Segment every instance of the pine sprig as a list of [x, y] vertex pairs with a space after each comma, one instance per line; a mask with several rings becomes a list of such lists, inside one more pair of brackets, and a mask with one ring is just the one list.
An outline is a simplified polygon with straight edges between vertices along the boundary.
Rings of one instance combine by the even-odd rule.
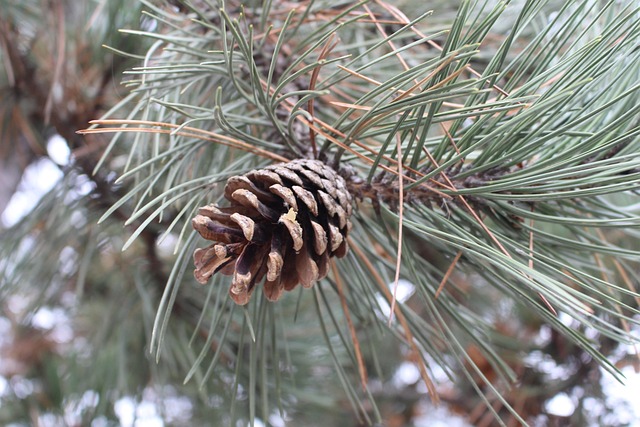
[[[432, 14], [426, 13], [412, 21], [384, 2], [350, 4], [344, 7], [324, 8], [317, 2], [303, 3], [297, 13], [270, 2], [268, 21], [264, 10], [194, 3], [183, 13], [145, 3], [157, 29], [128, 33], [157, 40], [141, 67], [131, 70], [129, 83], [137, 103], [125, 119], [95, 122], [102, 126], [84, 132], [136, 132], [133, 142], [120, 141], [129, 152], [122, 172], [131, 189], [117, 206], [132, 203], [131, 221], [144, 219], [127, 244], [155, 220], [166, 217], [172, 222], [165, 234], [184, 223], [176, 248], [177, 258], [154, 328], [153, 349], [164, 349], [171, 310], [189, 284], [186, 273], [193, 247], [186, 222], [203, 200], [218, 201], [224, 179], [266, 165], [268, 161], [317, 156], [342, 172], [353, 195], [360, 198], [348, 260], [338, 263], [331, 296], [325, 286], [291, 303], [300, 315], [311, 304], [348, 399], [367, 422], [373, 422], [360, 400], [372, 396], [368, 383], [358, 392], [344, 366], [363, 367], [362, 352], [354, 330], [385, 327], [379, 300], [395, 305], [387, 286], [394, 274], [400, 223], [404, 232], [400, 273], [415, 285], [413, 304], [399, 304], [390, 331], [409, 348], [435, 400], [436, 387], [427, 370], [435, 362], [451, 376], [464, 375], [478, 391], [494, 394], [518, 421], [525, 423], [502, 393], [516, 375], [494, 348], [491, 313], [468, 304], [466, 282], [472, 280], [536, 315], [616, 376], [620, 372], [584, 333], [563, 321], [562, 312], [602, 336], [621, 342], [635, 342], [629, 326], [637, 323], [635, 301], [622, 302], [627, 297], [639, 298], [631, 279], [624, 279], [626, 289], [607, 273], [606, 265], [614, 264], [620, 277], [639, 262], [638, 248], [624, 249], [613, 241], [614, 232], [630, 237], [637, 233], [638, 143], [638, 41], [640, 22], [631, 2], [600, 6], [584, 2], [559, 9], [554, 19], [544, 23], [546, 2], [528, 2], [516, 11], [502, 2], [478, 15], [470, 2], [463, 2], [447, 30], [424, 34]], [[273, 392], [256, 388], [271, 381], [259, 361], [270, 354], [269, 370], [290, 343], [273, 337], [287, 334], [288, 322], [270, 314], [273, 309], [264, 299], [254, 300], [245, 312], [225, 311], [218, 300], [199, 305], [201, 326], [209, 316], [207, 348], [216, 330], [225, 332], [205, 374], [199, 369], [207, 354], [200, 350], [187, 376], [208, 380], [221, 362], [223, 347], [237, 347], [225, 355], [235, 370], [233, 388], [249, 387], [249, 419], [254, 420], [259, 400], [265, 415]], [[498, 380], [489, 379], [468, 353], [474, 345], [497, 373]], [[488, 34], [504, 20], [511, 26], [495, 43]], [[275, 395], [283, 400], [282, 378], [277, 378]], [[341, 343], [344, 359], [336, 353], [335, 341]], [[343, 301], [348, 309], [337, 315], [335, 310]], [[350, 318], [358, 319], [357, 327], [347, 325]], [[327, 329], [327, 315], [335, 330]]]

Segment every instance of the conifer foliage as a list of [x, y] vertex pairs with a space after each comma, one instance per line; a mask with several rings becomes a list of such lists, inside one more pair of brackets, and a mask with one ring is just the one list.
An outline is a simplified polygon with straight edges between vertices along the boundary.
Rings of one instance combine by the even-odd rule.
[[[439, 402], [474, 425], [551, 423], [556, 419], [546, 404], [561, 392], [582, 400], [567, 423], [588, 419], [605, 426], [607, 412], [589, 413], [582, 401], [601, 394], [601, 376], [621, 378], [624, 366], [638, 362], [627, 346], [638, 342], [640, 267], [639, 227], [640, 145], [640, 10], [633, 0], [603, 2], [538, 0], [437, 2], [331, 1], [143, 0], [140, 24], [119, 30], [131, 45], [104, 48], [132, 65], [122, 73], [121, 99], [69, 139], [85, 143], [56, 191], [8, 234], [0, 295], [28, 291], [17, 283], [49, 283], [52, 270], [35, 261], [70, 246], [76, 266], [41, 298], [57, 305], [74, 282], [80, 308], [89, 297], [111, 301], [126, 322], [104, 313], [103, 331], [92, 348], [113, 371], [127, 372], [130, 352], [141, 355], [150, 349], [155, 360], [144, 365], [153, 380], [187, 384], [179, 390], [193, 401], [194, 415], [225, 425], [273, 420], [294, 425], [417, 425], [418, 415]], [[66, 197], [87, 222], [77, 242], [45, 238], [68, 223], [68, 211], [55, 201]], [[105, 265], [117, 264], [118, 287], [114, 297]], [[78, 177], [92, 180], [92, 190], [78, 195]], [[99, 387], [97, 380], [78, 388], [105, 390], [103, 403], [114, 386]], [[556, 378], [546, 370], [551, 362], [567, 374]], [[128, 394], [140, 393], [127, 379], [119, 382]], [[400, 374], [404, 368], [417, 376], [407, 383]], [[21, 245], [25, 236], [37, 237], [28, 249]], [[100, 346], [122, 350], [100, 354]]]

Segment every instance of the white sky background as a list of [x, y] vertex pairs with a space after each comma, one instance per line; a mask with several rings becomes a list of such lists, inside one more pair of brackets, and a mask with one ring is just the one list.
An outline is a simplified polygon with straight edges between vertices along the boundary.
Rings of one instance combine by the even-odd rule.
[[7, 207], [3, 213], [1, 219], [3, 226], [8, 228], [15, 224], [35, 207], [41, 197], [51, 190], [62, 177], [63, 173], [59, 166], [65, 166], [69, 163], [70, 155], [70, 151], [66, 142], [60, 135], [54, 135], [47, 143], [47, 151], [50, 158], [42, 158], [28, 166], [25, 170], [21, 181], [16, 192], [12, 197]]
[[[31, 211], [41, 197], [51, 190], [64, 174], [60, 168], [69, 164], [70, 152], [65, 140], [56, 135], [48, 141], [47, 148], [51, 160], [43, 158], [28, 167], [18, 188], [2, 216], [1, 221], [5, 227], [10, 227]], [[640, 375], [629, 366], [621, 370], [627, 379], [626, 385], [622, 385], [605, 372], [603, 379], [603, 387], [609, 404], [620, 408], [615, 415], [619, 421], [629, 426], [640, 426]], [[123, 427], [161, 427], [165, 425], [157, 405], [157, 396], [136, 403], [134, 399], [127, 397], [120, 399], [116, 404], [114, 409]], [[424, 408], [425, 415], [417, 417], [415, 421], [416, 427], [468, 427], [460, 417], [454, 417], [443, 408], [433, 408], [427, 403]], [[44, 329], [58, 328], [69, 332], [68, 318], [63, 314], [44, 308], [33, 317], [34, 325]], [[579, 397], [560, 394], [547, 404], [547, 411], [559, 415], [569, 415], [574, 411]], [[405, 363], [400, 366], [393, 379], [397, 385], [412, 384], [419, 374], [414, 365]], [[402, 279], [398, 288], [398, 301], [406, 301], [415, 291], [414, 285]], [[179, 419], [190, 413], [191, 409], [188, 402], [176, 400], [173, 406], [182, 414], [173, 414], [175, 418]], [[388, 318], [389, 308], [385, 300], [379, 301], [382, 311], [379, 315]], [[7, 379], [0, 376], [0, 397], [7, 392]], [[285, 426], [283, 419], [274, 416], [269, 423], [276, 427]], [[596, 413], [603, 410], [594, 399], [592, 409]], [[92, 427], [99, 427], [107, 422], [99, 419], [92, 423]], [[263, 422], [256, 419], [255, 427], [265, 427]], [[5, 335], [3, 325], [0, 321], [0, 335]]]

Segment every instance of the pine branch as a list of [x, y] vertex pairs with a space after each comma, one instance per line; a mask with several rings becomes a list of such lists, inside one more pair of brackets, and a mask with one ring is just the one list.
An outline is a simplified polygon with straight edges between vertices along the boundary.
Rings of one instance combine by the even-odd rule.
[[[617, 295], [608, 291], [613, 284], [595, 277], [597, 270], [578, 260], [598, 247], [604, 256], [623, 253], [590, 233], [593, 228], [638, 226], [635, 216], [606, 201], [608, 196], [638, 187], [637, 165], [631, 146], [637, 142], [637, 108], [631, 101], [638, 88], [633, 85], [631, 62], [623, 59], [639, 28], [623, 5], [617, 23], [589, 42], [590, 20], [603, 15], [585, 5], [568, 12], [559, 36], [548, 51], [537, 49], [549, 29], [534, 37], [520, 55], [508, 56], [512, 45], [522, 38], [541, 9], [539, 4], [524, 5], [493, 60], [478, 71], [475, 59], [486, 47], [485, 37], [504, 11], [500, 5], [469, 26], [471, 5], [462, 5], [443, 45], [434, 41], [442, 34], [425, 35], [418, 29], [427, 14], [411, 22], [395, 9], [378, 1], [379, 10], [356, 4], [331, 12], [309, 9], [302, 14], [288, 13], [279, 26], [260, 27], [259, 15], [251, 8], [235, 12], [190, 6], [200, 20], [188, 22], [158, 7], [153, 10], [158, 20], [174, 22], [164, 35], [143, 33], [175, 47], [153, 57], [158, 66], [139, 68], [138, 94], [153, 94], [151, 101], [164, 108], [153, 124], [174, 128], [172, 147], [182, 138], [198, 138], [197, 133], [179, 134], [185, 124], [212, 122], [214, 141], [228, 137], [252, 142], [253, 150], [271, 149], [273, 136], [283, 156], [289, 159], [316, 153], [316, 139], [325, 140], [318, 156], [343, 173], [350, 192], [360, 199], [354, 247], [367, 248], [372, 240], [382, 246], [380, 253], [390, 259], [395, 251], [393, 239], [382, 237], [396, 234], [399, 206], [405, 206], [404, 223], [413, 240], [403, 246], [418, 248], [427, 241], [455, 263], [439, 267], [411, 250], [403, 256], [401, 272], [411, 278], [434, 326], [427, 335], [417, 324], [400, 333], [408, 343], [414, 340], [436, 360], [443, 350], [432, 342], [450, 342], [449, 351], [464, 361], [467, 340], [476, 344], [507, 380], [512, 377], [506, 364], [480, 339], [492, 326], [468, 321], [474, 313], [450, 295], [459, 291], [440, 279], [456, 268], [467, 274], [479, 274], [486, 283], [526, 305], [615, 374], [616, 370], [591, 344], [557, 319], [556, 311], [566, 312], [605, 335], [624, 341], [632, 338], [614, 322], [597, 320], [596, 310], [610, 313], [624, 323], [634, 321], [622, 312], [636, 313], [634, 306], [621, 306]], [[213, 181], [256, 167], [252, 157], [209, 146], [206, 150], [218, 161], [189, 163], [192, 171]], [[361, 321], [376, 323], [375, 309], [362, 311], [354, 297], [338, 292]], [[348, 29], [370, 22], [374, 37], [350, 44]], [[373, 302], [377, 291], [362, 279], [354, 285]], [[354, 279], [359, 263], [339, 265], [340, 275]], [[240, 162], [220, 172], [220, 155]], [[217, 93], [213, 105], [189, 93]], [[342, 340], [354, 355], [358, 353], [357, 341]], [[400, 29], [388, 34], [383, 20], [392, 21]], [[620, 76], [620, 85], [605, 87], [612, 75]], [[121, 132], [128, 128], [97, 129], [90, 132]], [[370, 224], [369, 201], [378, 219]], [[393, 271], [392, 263], [382, 263], [382, 271]], [[624, 255], [637, 263], [637, 251]], [[466, 375], [480, 372], [472, 363]], [[155, 199], [162, 200], [175, 191], [171, 189]], [[167, 205], [161, 205], [151, 216], [158, 215]], [[207, 36], [195, 37], [201, 27]], [[330, 42], [339, 33], [342, 42]], [[490, 379], [482, 382], [493, 390]], [[160, 130], [148, 128], [153, 136]]]
[[[383, 418], [373, 400], [375, 380], [384, 383], [389, 372], [372, 372], [367, 364], [379, 365], [380, 351], [364, 351], [362, 336], [390, 334], [410, 356], [434, 400], [438, 392], [437, 370], [477, 391], [488, 410], [473, 413], [525, 424], [534, 417], [507, 394], [524, 367], [513, 354], [545, 324], [580, 353], [614, 375], [620, 375], [606, 342], [633, 343], [638, 311], [637, 270], [640, 252], [625, 241], [637, 235], [638, 137], [638, 13], [631, 2], [564, 4], [552, 20], [545, 17], [551, 2], [537, 1], [518, 5], [461, 3], [454, 18], [437, 22], [437, 13], [416, 13], [413, 21], [397, 8], [381, 1], [335, 5], [312, 1], [300, 3], [268, 2], [242, 8], [237, 3], [179, 2], [178, 6], [145, 2], [145, 17], [155, 25], [125, 33], [154, 43], [145, 56], [129, 55], [142, 63], [125, 74], [131, 94], [82, 134], [112, 133], [116, 135], [92, 169], [118, 169], [122, 197], [108, 208], [101, 222], [113, 214], [136, 228], [123, 246], [134, 248], [141, 239], [155, 269], [161, 270], [152, 243], [169, 236], [174, 237], [176, 260], [158, 309], [150, 344], [157, 357], [191, 362], [186, 378], [197, 378], [202, 388], [210, 381], [221, 381], [233, 391], [229, 420], [267, 418], [276, 406], [292, 412], [301, 407], [290, 402], [315, 390], [280, 373], [280, 365], [301, 370], [332, 366], [345, 394], [360, 422], [372, 424]], [[351, 248], [338, 244], [325, 254], [346, 257], [330, 263], [334, 272], [308, 292], [294, 285], [310, 286], [328, 266], [319, 236], [338, 237], [331, 229], [343, 215], [331, 212], [332, 202], [345, 210], [339, 234]], [[188, 271], [199, 238], [191, 228], [191, 217], [200, 235], [214, 241], [205, 256], [196, 251], [196, 274], [213, 282], [202, 288], [193, 286]], [[193, 327], [199, 351], [186, 346], [172, 326], [172, 313]], [[397, 274], [411, 282], [413, 295], [397, 305], [388, 285]], [[309, 365], [308, 347], [317, 348], [314, 338], [326, 341], [323, 355]], [[244, 309], [226, 299], [224, 273], [232, 273], [231, 295]], [[286, 292], [273, 294], [276, 278], [287, 278]], [[282, 255], [282, 271], [266, 260], [270, 254]], [[344, 180], [344, 191], [326, 199], [338, 181]], [[350, 197], [356, 200], [353, 214], [346, 215]], [[528, 331], [533, 316], [539, 329]], [[387, 325], [391, 309], [397, 322]], [[286, 245], [273, 244], [281, 234]], [[254, 279], [266, 276], [268, 285]]]

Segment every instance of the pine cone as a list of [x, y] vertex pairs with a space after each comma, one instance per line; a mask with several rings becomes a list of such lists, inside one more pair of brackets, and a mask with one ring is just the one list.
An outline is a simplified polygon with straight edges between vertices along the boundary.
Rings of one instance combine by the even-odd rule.
[[212, 204], [201, 208], [192, 222], [194, 228], [203, 238], [216, 242], [205, 248], [196, 249], [194, 254], [195, 278], [204, 285], [216, 271], [234, 278], [229, 292], [232, 299], [241, 306], [247, 303], [255, 287], [265, 276], [264, 293], [269, 300], [276, 301], [285, 290], [290, 291], [300, 283], [306, 288], [326, 276], [330, 256], [344, 257], [348, 249], [346, 237], [351, 228], [352, 198], [347, 189], [345, 180], [332, 169], [317, 160], [302, 159], [270, 166], [228, 179], [224, 191], [225, 198], [230, 201], [230, 207], [218, 207]]

